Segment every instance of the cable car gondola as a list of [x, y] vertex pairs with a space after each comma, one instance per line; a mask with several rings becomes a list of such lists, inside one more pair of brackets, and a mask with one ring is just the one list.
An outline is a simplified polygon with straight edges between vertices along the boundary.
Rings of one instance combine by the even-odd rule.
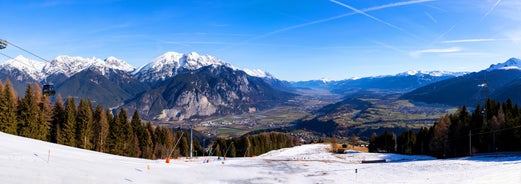
[[[37, 57], [43, 60], [43, 61], [48, 62], [48, 61], [37, 55], [22, 48], [13, 44], [8, 42], [8, 41], [0, 39], [0, 49], [4, 49], [6, 48], [8, 44], [13, 46], [19, 49]], [[54, 96], [56, 92], [55, 91], [54, 85], [51, 83], [47, 83], [43, 85], [42, 94], [45, 96]]]
[[43, 85], [43, 87], [42, 92], [44, 96], [54, 96], [56, 92], [55, 93], [54, 85], [51, 83], [47, 83]]
[[7, 46], [7, 41], [3, 40], [0, 39], [0, 49], [5, 49]]

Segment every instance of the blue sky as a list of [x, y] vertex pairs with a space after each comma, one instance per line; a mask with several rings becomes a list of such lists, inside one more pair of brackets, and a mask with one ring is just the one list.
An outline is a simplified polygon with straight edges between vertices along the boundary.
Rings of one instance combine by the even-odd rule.
[[[183, 0], [124, 1], [120, 0], [50, 0], [46, 1], [18, 0], [0, 0], [2, 11], [0, 38], [14, 43], [50, 60], [59, 55], [106, 58], [111, 55], [124, 60], [137, 67], [147, 63], [165, 52], [172, 51], [185, 53], [193, 51], [218, 57], [240, 68], [261, 69], [271, 73], [281, 79], [293, 81], [325, 78], [334, 80], [358, 77], [394, 74], [410, 70], [476, 71], [486, 68], [491, 64], [502, 62], [512, 57], [521, 57], [521, 1], [517, 0], [334, 0]], [[2, 49], [3, 54], [14, 56], [22, 53], [13, 48]], [[9, 59], [0, 55], [0, 62]]]

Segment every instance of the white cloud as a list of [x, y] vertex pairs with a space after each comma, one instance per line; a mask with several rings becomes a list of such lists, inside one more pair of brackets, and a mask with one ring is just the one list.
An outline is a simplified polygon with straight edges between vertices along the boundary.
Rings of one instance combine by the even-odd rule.
[[444, 43], [463, 43], [480, 42], [489, 42], [494, 41], [503, 40], [505, 39], [490, 39], [484, 38], [481, 38], [477, 39], [469, 39], [453, 40], [448, 40], [441, 42]]
[[413, 57], [419, 57], [424, 54], [437, 53], [453, 53], [462, 51], [462, 48], [458, 47], [452, 47], [450, 48], [432, 49], [419, 50], [410, 52], [409, 54]]

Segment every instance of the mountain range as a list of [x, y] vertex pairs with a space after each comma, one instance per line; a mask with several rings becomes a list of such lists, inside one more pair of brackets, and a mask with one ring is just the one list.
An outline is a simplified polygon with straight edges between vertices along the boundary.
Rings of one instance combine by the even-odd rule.
[[230, 64], [215, 57], [196, 53], [185, 53], [167, 52], [137, 69], [123, 60], [113, 57], [104, 59], [63, 56], [59, 56], [48, 62], [41, 62], [20, 56], [0, 64], [0, 79], [9, 78], [20, 95], [28, 83], [54, 83], [57, 93], [66, 96], [91, 99], [113, 109], [123, 107], [130, 110], [137, 110], [144, 119], [166, 121], [251, 112], [269, 108], [282, 104], [296, 95], [300, 89], [324, 89], [341, 95], [358, 94], [364, 91], [387, 91], [404, 94], [401, 98], [416, 102], [456, 105], [472, 105], [483, 99], [485, 94], [489, 97], [501, 100], [509, 98], [516, 102], [521, 102], [521, 98], [517, 94], [521, 89], [521, 63], [519, 59], [512, 58], [505, 62], [492, 65], [483, 71], [470, 73], [436, 71], [432, 72], [418, 71], [410, 71], [394, 75], [347, 79], [337, 81], [319, 80], [292, 82], [280, 80], [268, 73], [260, 70], [239, 69]]
[[48, 62], [41, 62], [20, 56], [0, 64], [0, 77], [10, 79], [18, 93], [22, 94], [28, 83], [54, 83], [57, 92], [63, 96], [87, 98], [113, 108], [123, 107], [139, 111], [145, 119], [167, 120], [189, 118], [195, 116], [207, 116], [246, 112], [267, 108], [285, 101], [290, 98], [293, 94], [272, 88], [264, 79], [273, 83], [274, 77], [267, 73], [259, 70], [239, 69], [215, 57], [206, 55], [200, 55], [194, 52], [185, 54], [173, 52], [168, 52], [137, 69], [123, 60], [112, 57], [104, 59], [63, 56], [59, 56]]
[[510, 99], [515, 103], [521, 103], [521, 60], [516, 58], [511, 58], [503, 63], [493, 64], [488, 68], [478, 72], [469, 73], [465, 75], [460, 76], [440, 81], [421, 87], [405, 94], [401, 98], [417, 102], [452, 105], [457, 106], [465, 105], [470, 106], [474, 106], [477, 104], [483, 104], [486, 99], [490, 98], [502, 101]]
[[345, 94], [362, 90], [381, 90], [390, 91], [405, 92], [439, 81], [467, 74], [463, 72], [429, 71], [431, 72], [423, 71], [409, 71], [393, 75], [389, 75], [372, 77], [356, 78], [336, 81], [322, 80], [317, 80], [293, 82], [291, 83], [294, 87], [303, 88], [312, 88], [326, 89], [332, 92], [345, 95]]

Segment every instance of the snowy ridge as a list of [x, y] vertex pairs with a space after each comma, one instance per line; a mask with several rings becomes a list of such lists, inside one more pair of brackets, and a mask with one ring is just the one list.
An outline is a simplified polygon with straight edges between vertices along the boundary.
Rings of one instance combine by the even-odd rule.
[[206, 55], [202, 56], [194, 52], [186, 54], [183, 54], [175, 52], [168, 52], [156, 58], [149, 63], [137, 69], [133, 74], [138, 77], [140, 81], [153, 81], [162, 80], [176, 75], [180, 72], [184, 70], [195, 70], [205, 66], [216, 65], [223, 65], [231, 67], [231, 65], [219, 59], [212, 56]]
[[132, 66], [123, 60], [121, 59], [119, 59], [113, 56], [110, 56], [104, 60], [105, 64], [108, 68], [110, 68], [123, 71], [130, 72], [135, 70], [135, 67]]
[[[393, 75], [384, 75], [369, 77], [354, 77], [346, 79], [344, 80], [350, 81], [354, 81], [362, 79], [372, 79], [389, 77], [410, 76], [419, 76], [417, 77], [428, 76], [437, 77], [452, 76], [456, 77], [464, 75], [468, 73], [469, 72], [459, 72], [439, 71], [430, 71], [414, 70], [410, 70], [405, 72], [404, 72]], [[341, 81], [343, 80], [333, 80], [325, 78], [320, 79], [315, 81], [319, 81], [323, 83], [336, 82]]]
[[88, 68], [94, 68], [100, 71], [104, 75], [110, 69], [120, 70], [130, 72], [134, 70], [134, 67], [133, 67], [124, 61], [111, 56], [104, 60], [95, 57], [89, 58], [78, 57], [64, 56], [58, 56], [58, 57], [46, 64], [43, 69], [42, 72], [48, 75], [53, 74], [63, 74], [69, 77]]
[[0, 63], [0, 67], [11, 71], [14, 69], [17, 69], [27, 74], [34, 79], [39, 80], [40, 80], [46, 76], [41, 72], [45, 64], [44, 62], [39, 62], [39, 61], [26, 58], [20, 55], [20, 56], [15, 57], [14, 59], [10, 59], [1, 64]]
[[247, 74], [251, 76], [262, 78], [274, 78], [271, 74], [263, 71], [259, 69], [255, 69], [251, 70], [252, 69], [239, 69], [237, 70], [241, 70], [243, 71]]
[[430, 71], [414, 70], [410, 70], [405, 72], [397, 74], [396, 76], [417, 76], [428, 75], [436, 77], [449, 76], [460, 76], [466, 74], [466, 72], [458, 72], [440, 71]]
[[195, 52], [188, 53], [184, 54], [175, 52], [168, 52], [156, 58], [149, 63], [138, 68], [133, 74], [141, 81], [153, 81], [164, 80], [167, 78], [172, 77], [185, 70], [196, 70], [208, 66], [225, 66], [231, 68], [235, 70], [241, 70], [251, 76], [264, 78], [267, 77], [273, 77], [272, 75], [263, 71], [259, 69], [252, 70], [250, 69], [240, 69], [233, 66], [231, 64], [213, 56], [207, 55], [201, 55]]
[[510, 59], [503, 63], [499, 63], [491, 65], [487, 70], [487, 71], [500, 70], [509, 70], [513, 69], [517, 70], [521, 70], [521, 60], [517, 58], [510, 58]]
[[174, 52], [167, 52], [156, 58], [149, 63], [142, 66], [137, 69], [123, 60], [111, 56], [103, 60], [95, 57], [89, 58], [68, 56], [62, 55], [48, 62], [41, 62], [36, 60], [28, 59], [22, 56], [17, 57], [0, 64], [0, 67], [10, 70], [17, 69], [27, 74], [34, 79], [40, 81], [46, 79], [49, 75], [58, 74], [62, 74], [69, 77], [86, 69], [91, 68], [105, 75], [111, 70], [117, 70], [131, 73], [141, 81], [153, 81], [162, 80], [176, 75], [183, 70], [195, 70], [207, 66], [225, 66], [237, 70], [242, 70], [251, 76], [263, 78], [274, 78], [272, 75], [259, 69], [252, 70], [248, 69], [239, 69], [220, 59], [209, 55], [200, 55], [195, 52], [185, 54]]
[[107, 59], [103, 60], [94, 57], [92, 58], [75, 57], [67, 56], [59, 56], [52, 60], [48, 62], [43, 62], [31, 59], [26, 58], [22, 56], [17, 56], [16, 58], [8, 60], [0, 65], [4, 69], [12, 70], [17, 69], [27, 74], [34, 79], [39, 81], [43, 80], [50, 75], [55, 74], [63, 74], [68, 77], [69, 77], [88, 68], [94, 68], [101, 72], [104, 76], [108, 70], [112, 69], [125, 71], [130, 72], [134, 70], [134, 67], [133, 67], [124, 61], [113, 57], [108, 57]]

